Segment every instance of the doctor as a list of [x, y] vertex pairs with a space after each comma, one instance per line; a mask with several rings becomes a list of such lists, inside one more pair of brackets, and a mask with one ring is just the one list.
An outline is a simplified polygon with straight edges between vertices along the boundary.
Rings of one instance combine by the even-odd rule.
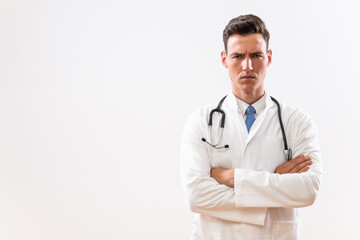
[[[299, 239], [300, 220], [298, 217], [297, 208], [305, 207], [313, 204], [319, 190], [321, 174], [320, 152], [316, 128], [308, 114], [301, 110], [280, 103], [280, 110], [288, 145], [292, 150], [293, 159], [286, 159], [277, 106], [270, 96], [264, 89], [265, 72], [272, 62], [272, 50], [268, 49], [270, 35], [261, 19], [253, 15], [242, 15], [231, 20], [223, 31], [223, 38], [225, 51], [221, 52], [222, 65], [228, 70], [232, 91], [228, 94], [221, 107], [225, 114], [225, 123], [222, 136], [220, 126], [221, 114], [214, 112], [212, 127], [208, 126], [210, 111], [216, 107], [218, 103], [203, 107], [193, 112], [186, 122], [183, 134], [181, 150], [181, 176], [186, 201], [194, 215], [192, 239], [248, 240], [288, 240]], [[227, 145], [230, 147], [217, 149], [204, 142], [202, 138], [214, 145], [220, 138], [219, 147]]]

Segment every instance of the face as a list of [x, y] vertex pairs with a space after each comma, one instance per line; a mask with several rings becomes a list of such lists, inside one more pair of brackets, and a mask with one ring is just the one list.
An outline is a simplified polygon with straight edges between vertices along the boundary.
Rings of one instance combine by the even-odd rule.
[[227, 48], [227, 53], [223, 52], [221, 53], [222, 63], [228, 70], [229, 76], [231, 80], [233, 93], [239, 98], [245, 101], [247, 97], [259, 99], [264, 93], [264, 79], [266, 75], [266, 70], [269, 65], [270, 67], [272, 56], [272, 50], [266, 51], [266, 42], [261, 34], [252, 34], [247, 36], [233, 35], [228, 39]]

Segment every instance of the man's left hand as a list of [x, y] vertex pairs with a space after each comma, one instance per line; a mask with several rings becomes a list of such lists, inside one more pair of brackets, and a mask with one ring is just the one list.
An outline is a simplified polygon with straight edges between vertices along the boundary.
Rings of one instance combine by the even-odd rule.
[[229, 187], [234, 187], [234, 169], [215, 168], [212, 168], [210, 172], [210, 176], [216, 180], [219, 184], [223, 184], [228, 186]]

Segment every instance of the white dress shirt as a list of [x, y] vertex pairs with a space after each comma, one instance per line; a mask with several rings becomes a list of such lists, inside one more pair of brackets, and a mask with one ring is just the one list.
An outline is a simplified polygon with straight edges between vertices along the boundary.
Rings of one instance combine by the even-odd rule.
[[[255, 121], [257, 117], [257, 116], [261, 114], [261, 112], [265, 109], [266, 105], [266, 101], [267, 93], [265, 93], [259, 100], [252, 104], [256, 111], [254, 115], [255, 115]], [[245, 121], [246, 119], [246, 110], [250, 105], [235, 96], [238, 107], [238, 111], [244, 119]]]

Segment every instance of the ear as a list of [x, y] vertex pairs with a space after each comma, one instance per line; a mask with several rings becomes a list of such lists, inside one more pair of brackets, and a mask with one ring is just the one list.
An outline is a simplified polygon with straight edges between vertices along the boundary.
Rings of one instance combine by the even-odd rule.
[[269, 49], [267, 55], [267, 61], [268, 59], [267, 63], [267, 67], [269, 67], [271, 65], [272, 61], [272, 51], [273, 50]]
[[221, 58], [222, 64], [225, 68], [229, 68], [228, 67], [226, 63], [226, 52], [224, 51], [221, 52]]

